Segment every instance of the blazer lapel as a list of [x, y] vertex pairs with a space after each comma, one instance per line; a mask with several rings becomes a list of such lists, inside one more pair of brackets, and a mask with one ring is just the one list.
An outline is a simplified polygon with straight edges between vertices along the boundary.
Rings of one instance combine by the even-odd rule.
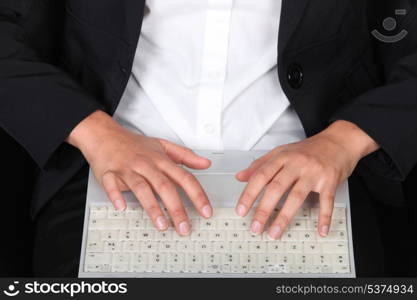
[[279, 56], [281, 56], [288, 45], [288, 44], [302, 17], [309, 0], [282, 0], [282, 5], [280, 25], [279, 35], [278, 52]]

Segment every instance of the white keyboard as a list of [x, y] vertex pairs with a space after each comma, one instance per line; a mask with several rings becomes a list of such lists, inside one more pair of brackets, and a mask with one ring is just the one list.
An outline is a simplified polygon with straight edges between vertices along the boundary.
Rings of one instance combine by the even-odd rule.
[[265, 231], [262, 235], [252, 235], [249, 230], [254, 210], [244, 218], [237, 216], [232, 208], [214, 208], [214, 216], [207, 220], [201, 217], [192, 209], [188, 210], [189, 216], [192, 223], [192, 231], [189, 236], [180, 237], [171, 226], [166, 232], [160, 232], [155, 229], [151, 221], [141, 207], [131, 205], [123, 212], [116, 211], [110, 206], [95, 205], [90, 208], [84, 266], [84, 273], [111, 273], [116, 272], [133, 273], [161, 272], [174, 273], [287, 273], [293, 274], [314, 273], [333, 274], [350, 272], [350, 266], [347, 229], [345, 208], [338, 207], [334, 209], [333, 219], [330, 234], [325, 238], [320, 237], [317, 232], [318, 208], [305, 208], [300, 211], [280, 240], [274, 241], [269, 239]]

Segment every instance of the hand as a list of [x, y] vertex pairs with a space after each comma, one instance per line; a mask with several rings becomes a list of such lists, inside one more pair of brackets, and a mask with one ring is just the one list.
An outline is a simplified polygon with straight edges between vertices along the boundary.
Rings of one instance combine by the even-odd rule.
[[245, 216], [265, 186], [265, 192], [256, 210], [251, 227], [251, 231], [256, 234], [263, 233], [266, 223], [278, 202], [286, 192], [290, 190], [287, 198], [277, 217], [272, 223], [268, 232], [269, 237], [273, 239], [279, 239], [291, 220], [303, 203], [310, 192], [316, 192], [320, 194], [320, 203], [318, 231], [321, 236], [326, 236], [329, 230], [336, 191], [338, 185], [350, 176], [358, 162], [361, 158], [378, 149], [378, 145], [364, 132], [352, 123], [344, 121], [337, 121], [321, 133], [300, 142], [278, 147], [252, 163], [250, 167], [240, 172], [236, 176], [239, 181], [249, 181], [239, 200], [236, 211], [240, 216]]
[[156, 227], [162, 231], [167, 229], [169, 225], [155, 197], [153, 190], [159, 195], [168, 211], [179, 234], [186, 235], [190, 232], [191, 226], [182, 202], [176, 189], [176, 185], [180, 186], [187, 194], [199, 213], [206, 218], [212, 217], [212, 210], [206, 194], [197, 180], [193, 175], [176, 164], [182, 164], [194, 169], [204, 169], [210, 167], [210, 161], [193, 153], [191, 150], [161, 139], [147, 137], [130, 132], [119, 125], [109, 116], [103, 112], [97, 111], [81, 122], [72, 132], [66, 141], [79, 148], [89, 163], [96, 178], [106, 192], [116, 209], [123, 210], [127, 206], [121, 191], [131, 189]]

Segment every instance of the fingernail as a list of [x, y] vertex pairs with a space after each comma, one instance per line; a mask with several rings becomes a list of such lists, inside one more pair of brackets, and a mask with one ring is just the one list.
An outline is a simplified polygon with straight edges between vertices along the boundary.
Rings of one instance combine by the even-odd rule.
[[212, 216], [212, 209], [210, 205], [207, 205], [202, 208], [202, 213], [204, 217], [209, 218]]
[[251, 229], [252, 233], [256, 234], [260, 234], [261, 232], [261, 223], [258, 221], [256, 220], [252, 222]]
[[320, 234], [323, 236], [327, 236], [329, 231], [329, 226], [325, 225], [324, 225], [322, 226], [321, 226], [320, 230]]
[[158, 216], [160, 217], [157, 217], [156, 221], [156, 225], [159, 230], [163, 230], [167, 229], [168, 225], [167, 221], [166, 220], [163, 216]]
[[116, 210], [122, 211], [123, 209], [124, 211], [124, 201], [120, 199], [118, 199], [114, 201], [114, 203]]
[[268, 234], [268, 237], [274, 240], [278, 239], [281, 233], [281, 227], [279, 225], [275, 225], [271, 227]]
[[236, 213], [240, 216], [243, 217], [245, 215], [246, 211], [246, 207], [244, 205], [240, 204], [239, 204], [236, 209]]
[[179, 224], [179, 230], [181, 235], [187, 235], [189, 233], [191, 228], [190, 227], [189, 223], [185, 221], [184, 221]]

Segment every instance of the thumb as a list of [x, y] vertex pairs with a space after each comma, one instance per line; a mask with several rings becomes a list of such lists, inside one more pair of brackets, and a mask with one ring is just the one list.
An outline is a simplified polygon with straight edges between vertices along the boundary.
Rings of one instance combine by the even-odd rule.
[[211, 161], [204, 157], [200, 156], [195, 153], [190, 149], [162, 139], [159, 139], [160, 142], [164, 148], [166, 153], [174, 162], [178, 164], [182, 164], [190, 168], [197, 169], [206, 169], [211, 166]]

